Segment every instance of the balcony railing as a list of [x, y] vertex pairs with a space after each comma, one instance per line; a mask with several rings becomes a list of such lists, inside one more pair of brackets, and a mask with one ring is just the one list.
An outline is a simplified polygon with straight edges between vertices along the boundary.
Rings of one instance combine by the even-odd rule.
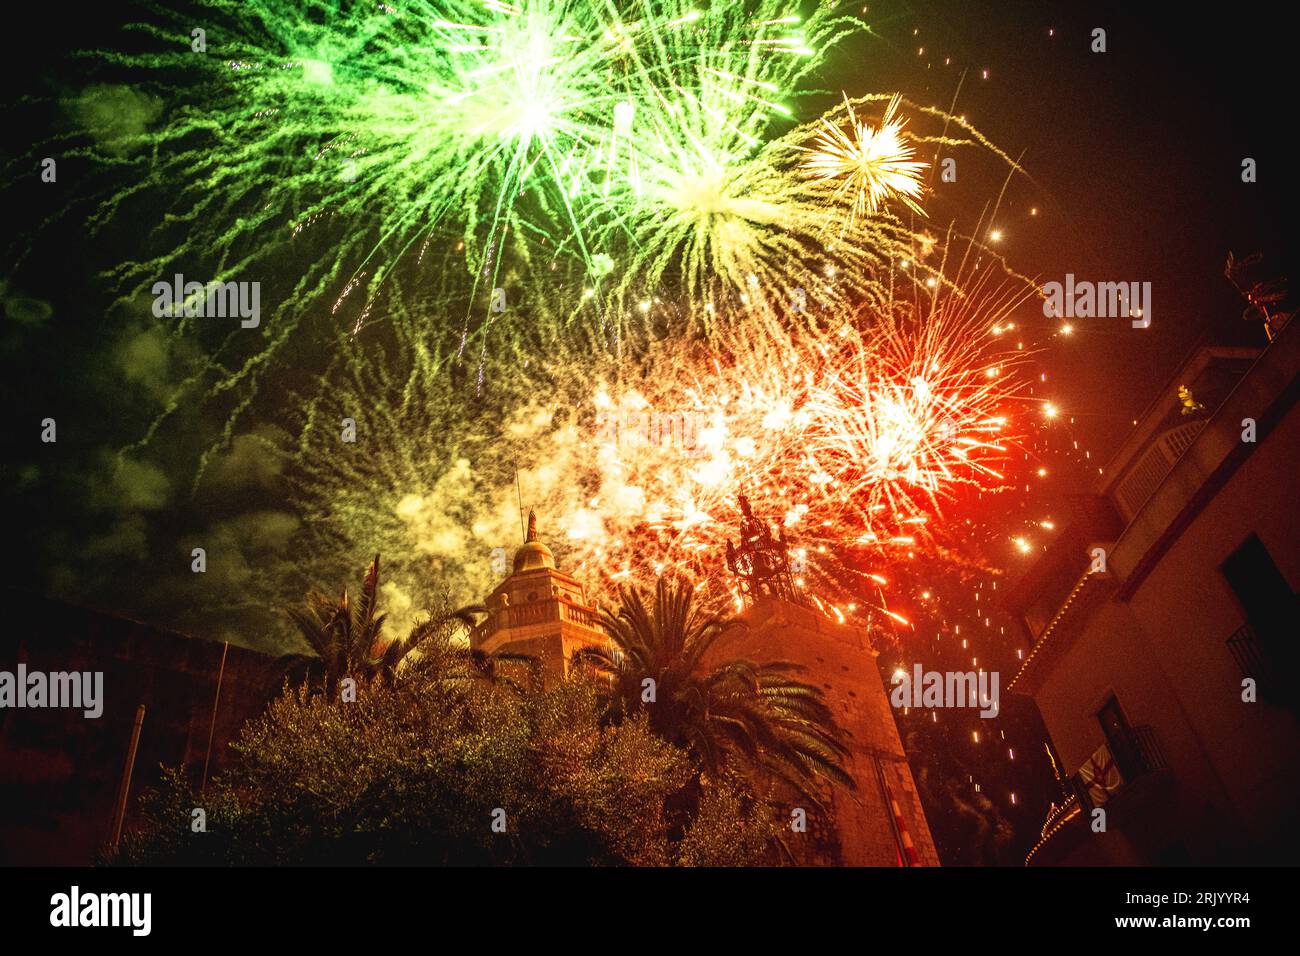
[[[1061, 806], [1053, 805], [1041, 830], [1039, 840], [1026, 857], [1024, 865], [1029, 866], [1037, 858], [1040, 862], [1046, 857], [1056, 857], [1058, 861], [1067, 851], [1059, 844], [1074, 831], [1077, 840], [1077, 830], [1082, 820], [1079, 800], [1076, 795], [1070, 795]], [[1044, 851], [1051, 843], [1051, 849]]]
[[1291, 676], [1300, 668], [1300, 651], [1290, 634], [1271, 643], [1249, 623], [1235, 630], [1225, 642], [1243, 676], [1254, 680], [1258, 699], [1262, 702], [1288, 708], [1300, 715], [1300, 686]]
[[1250, 624], [1245, 624], [1228, 637], [1226, 644], [1244, 677], [1252, 678], [1260, 681], [1271, 667], [1257, 633]]
[[563, 598], [548, 597], [542, 600], [494, 609], [485, 620], [479, 623], [473, 630], [474, 643], [477, 645], [499, 630], [560, 621], [570, 622], [585, 628], [596, 630], [601, 628], [599, 614], [591, 609]]
[[1077, 795], [1072, 794], [1060, 805], [1053, 804], [1040, 831], [1040, 839], [1044, 841], [1049, 838], [1070, 815], [1078, 811], [1078, 802]]
[[1294, 682], [1283, 681], [1283, 673], [1289, 669], [1279, 665], [1278, 657], [1260, 637], [1256, 629], [1251, 624], [1245, 624], [1232, 633], [1225, 642], [1243, 677], [1254, 679], [1257, 696], [1260, 701], [1300, 709], [1300, 694], [1296, 693]]
[[1149, 726], [1140, 726], [1131, 729], [1131, 741], [1135, 746], [1135, 755], [1138, 759], [1138, 775], [1149, 773], [1168, 767], [1155, 730]]
[[1183, 423], [1165, 432], [1156, 438], [1129, 471], [1117, 488], [1115, 497], [1126, 519], [1131, 520], [1154, 493], [1193, 442], [1206, 423], [1204, 419]]

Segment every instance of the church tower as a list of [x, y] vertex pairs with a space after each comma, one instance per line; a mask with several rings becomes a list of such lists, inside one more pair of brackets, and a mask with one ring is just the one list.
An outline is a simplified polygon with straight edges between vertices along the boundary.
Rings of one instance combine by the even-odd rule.
[[820, 688], [839, 725], [848, 732], [845, 768], [856, 784], [852, 793], [839, 788], [827, 790], [835, 822], [834, 834], [810, 833], [806, 845], [791, 841], [799, 863], [859, 866], [938, 866], [939, 860], [878, 667], [867, 629], [831, 620], [795, 585], [784, 535], [773, 535], [765, 523], [755, 517], [743, 495], [739, 545], [728, 543], [727, 562], [747, 603], [739, 616], [749, 626], [731, 631], [711, 648], [707, 659], [738, 657], [760, 662], [791, 661], [804, 667], [797, 677]]
[[558, 569], [551, 551], [538, 537], [536, 515], [530, 511], [526, 539], [514, 556], [513, 571], [485, 600], [487, 615], [471, 632], [471, 649], [484, 653], [531, 657], [539, 662], [543, 684], [561, 681], [567, 673], [574, 654], [584, 647], [607, 644], [608, 640], [600, 626], [597, 609], [588, 602], [583, 586], [572, 576]]

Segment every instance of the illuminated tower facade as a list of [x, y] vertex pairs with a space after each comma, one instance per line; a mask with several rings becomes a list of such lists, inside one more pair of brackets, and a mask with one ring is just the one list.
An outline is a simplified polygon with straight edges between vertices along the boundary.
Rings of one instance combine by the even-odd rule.
[[471, 633], [471, 648], [477, 652], [532, 658], [538, 662], [543, 683], [548, 685], [563, 679], [567, 673], [574, 654], [584, 647], [607, 644], [608, 640], [600, 626], [598, 611], [588, 602], [583, 586], [572, 576], [558, 569], [551, 551], [539, 538], [535, 513], [530, 511], [525, 542], [515, 554], [512, 572], [485, 600], [487, 616]]
[[[869, 866], [936, 866], [940, 863], [878, 667], [877, 656], [866, 629], [833, 620], [814, 606], [796, 585], [783, 535], [776, 535], [752, 514], [748, 502], [741, 498], [742, 520], [739, 544], [728, 543], [727, 560], [747, 604], [739, 615], [749, 626], [732, 630], [710, 649], [709, 660], [741, 657], [758, 662], [791, 661], [805, 668], [797, 676], [821, 689], [839, 725], [848, 733], [846, 766], [856, 789], [828, 788], [825, 795], [834, 819], [833, 832], [810, 832], [807, 839], [788, 839], [799, 863]], [[793, 806], [798, 804], [794, 794], [786, 794]]]

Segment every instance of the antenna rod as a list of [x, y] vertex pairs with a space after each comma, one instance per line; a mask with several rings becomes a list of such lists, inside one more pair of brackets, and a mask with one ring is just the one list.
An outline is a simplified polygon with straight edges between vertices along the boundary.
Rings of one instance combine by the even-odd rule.
[[516, 462], [514, 467], [516, 483], [519, 513], [521, 525], [521, 540], [526, 540], [526, 533], [524, 517], [522, 506], [522, 498], [520, 482], [518, 470]]

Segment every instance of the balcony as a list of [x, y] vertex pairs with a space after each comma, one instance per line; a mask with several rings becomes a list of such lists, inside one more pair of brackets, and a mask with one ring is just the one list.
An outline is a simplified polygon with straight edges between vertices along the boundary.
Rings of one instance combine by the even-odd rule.
[[1155, 731], [1149, 727], [1143, 726], [1130, 729], [1111, 744], [1105, 743], [1098, 747], [1090, 759], [1071, 778], [1081, 804], [1089, 811], [1108, 802], [1143, 778], [1168, 768]]
[[1154, 440], [1144, 454], [1131, 468], [1115, 491], [1115, 499], [1124, 517], [1129, 521], [1150, 498], [1193, 442], [1205, 424], [1205, 420], [1193, 420], [1169, 429]]
[[1284, 668], [1280, 665], [1277, 657], [1251, 624], [1245, 624], [1232, 633], [1225, 642], [1243, 677], [1255, 680], [1258, 699], [1263, 702], [1296, 708], [1300, 699], [1283, 679]]
[[1080, 843], [1086, 829], [1077, 797], [1071, 794], [1059, 807], [1054, 803], [1040, 833], [1040, 840], [1030, 851], [1024, 862], [1024, 866], [1061, 863], [1066, 854]]
[[1232, 633], [1225, 642], [1244, 678], [1254, 678], [1260, 684], [1264, 683], [1265, 676], [1271, 668], [1256, 631], [1250, 624], [1245, 624]]
[[1104, 742], [1070, 779], [1075, 792], [1059, 807], [1054, 806], [1043, 826], [1039, 841], [1026, 858], [1025, 865], [1097, 865], [1100, 859], [1087, 854], [1096, 852], [1096, 844], [1090, 844], [1090, 822], [1095, 809], [1103, 806], [1123, 812], [1111, 819], [1110, 824], [1120, 829], [1135, 825], [1139, 827], [1169, 802], [1173, 780], [1154, 728], [1143, 726], [1129, 729], [1114, 745]]
[[[1084, 831], [1097, 808], [1105, 806], [1112, 827], [1138, 837], [1153, 826], [1155, 819], [1169, 804], [1173, 796], [1174, 779], [1166, 761], [1157, 733], [1150, 726], [1128, 728], [1124, 733], [1098, 747], [1090, 759], [1071, 776], [1079, 810], [1077, 830]], [[1074, 847], [1054, 846], [1052, 852], [1039, 854], [1041, 859], [1054, 858], [1061, 861]], [[1059, 844], [1069, 844], [1067, 840], [1055, 840]], [[1050, 835], [1045, 832], [1044, 843]]]

